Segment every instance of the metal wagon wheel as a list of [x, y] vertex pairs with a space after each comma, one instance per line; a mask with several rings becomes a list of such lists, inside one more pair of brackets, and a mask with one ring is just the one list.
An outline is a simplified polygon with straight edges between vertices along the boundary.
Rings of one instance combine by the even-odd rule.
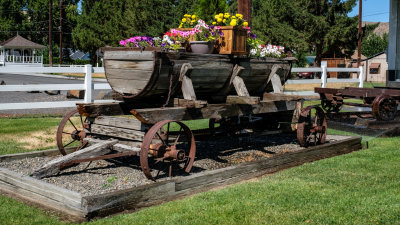
[[83, 116], [79, 114], [77, 109], [72, 111], [65, 114], [62, 119], [58, 127], [56, 136], [57, 144], [59, 150], [62, 155], [67, 155], [66, 148], [72, 147], [74, 152], [75, 151], [79, 150], [87, 145], [87, 142], [83, 140], [90, 132], [90, 127], [88, 122], [88, 118]]
[[[297, 137], [299, 144], [303, 147], [307, 147], [312, 144], [317, 145], [325, 143], [327, 132], [327, 123], [325, 114], [321, 108], [316, 106], [308, 106], [307, 108], [303, 109], [300, 115], [299, 122], [297, 126]], [[314, 118], [312, 118], [312, 114], [315, 114]]]
[[394, 119], [397, 113], [397, 103], [395, 99], [390, 97], [386, 95], [379, 95], [379, 96], [375, 98], [372, 104], [372, 112], [376, 119], [385, 121], [392, 120]]
[[193, 165], [195, 157], [196, 148], [193, 134], [189, 128], [184, 124], [182, 122], [169, 120], [163, 120], [152, 126], [146, 134], [142, 143], [140, 155], [140, 162], [142, 170], [148, 179], [155, 180], [162, 177], [171, 176], [175, 170], [189, 173]]

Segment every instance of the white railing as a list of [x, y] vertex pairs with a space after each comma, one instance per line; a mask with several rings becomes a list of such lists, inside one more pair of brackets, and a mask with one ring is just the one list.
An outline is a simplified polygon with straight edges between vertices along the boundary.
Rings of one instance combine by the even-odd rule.
[[[327, 68], [328, 67], [324, 66], [319, 67], [299, 68], [292, 68], [291, 72], [321, 72], [321, 79], [311, 79], [293, 80], [289, 80], [284, 84], [321, 84], [322, 89], [327, 87], [327, 83], [358, 83], [358, 87], [362, 88], [363, 86], [364, 75], [363, 72], [363, 67], [361, 66], [358, 68]], [[327, 72], [343, 72], [358, 73], [358, 78], [350, 79], [331, 78], [327, 78]], [[284, 91], [285, 94], [293, 95], [310, 96], [319, 95], [312, 91]]]
[[0, 68], [0, 73], [85, 73], [85, 78], [83, 84], [43, 84], [35, 85], [37, 84], [27, 85], [0, 85], [0, 92], [8, 92], [31, 91], [41, 91], [64, 90], [85, 90], [84, 100], [70, 101], [39, 102], [19, 103], [0, 103], [0, 110], [32, 109], [47, 108], [54, 108], [75, 107], [77, 103], [106, 102], [113, 102], [113, 100], [93, 100], [93, 90], [103, 89], [107, 90], [111, 88], [108, 83], [98, 83], [94, 84], [92, 81], [92, 72], [99, 73], [104, 73], [104, 68], [100, 67], [93, 67], [90, 65], [86, 65], [83, 67], [23, 67], [17, 68], [9, 67], [11, 68], [4, 67]]
[[42, 63], [43, 61], [43, 56], [23, 56], [7, 55], [5, 58], [5, 62], [18, 63]]

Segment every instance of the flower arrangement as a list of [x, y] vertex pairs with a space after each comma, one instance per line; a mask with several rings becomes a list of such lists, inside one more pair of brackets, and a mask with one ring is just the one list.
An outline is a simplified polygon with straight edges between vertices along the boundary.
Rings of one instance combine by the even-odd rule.
[[133, 37], [123, 40], [120, 41], [120, 45], [122, 45], [125, 47], [137, 47], [141, 48], [148, 47], [160, 47], [161, 43], [161, 39], [160, 38], [156, 38], [144, 36], [137, 36]]
[[196, 22], [197, 22], [198, 18], [195, 14], [191, 15], [189, 14], [185, 14], [181, 21], [180, 26], [179, 24], [179, 28], [192, 28]]
[[256, 36], [253, 34], [250, 35], [252, 36], [247, 39], [247, 46], [248, 44], [250, 50], [249, 53], [249, 57], [265, 58], [269, 57], [276, 58], [282, 58], [286, 57], [286, 54], [284, 54], [284, 47], [270, 44], [265, 45], [265, 43], [258, 39], [257, 40]]
[[228, 13], [220, 13], [214, 16], [215, 20], [212, 24], [214, 25], [223, 26], [245, 27], [248, 27], [248, 22], [245, 21], [242, 14], [238, 14], [232, 15]]
[[207, 25], [204, 21], [199, 19], [197, 25], [189, 32], [191, 36], [194, 36], [194, 40], [198, 41], [202, 41], [213, 42], [219, 38], [221, 36], [223, 36], [223, 34], [220, 30], [220, 26], [216, 26], [212, 25], [211, 26]]

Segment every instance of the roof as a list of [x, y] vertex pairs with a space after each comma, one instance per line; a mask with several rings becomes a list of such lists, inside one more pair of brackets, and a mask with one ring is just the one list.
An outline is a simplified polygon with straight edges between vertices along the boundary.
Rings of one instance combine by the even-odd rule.
[[17, 34], [17, 35], [7, 40], [0, 43], [0, 46], [3, 47], [12, 48], [10, 47], [17, 48], [32, 48], [41, 49], [46, 47], [43, 45], [38, 44], [26, 39], [21, 36]]
[[379, 69], [379, 68], [381, 64], [379, 63], [371, 63], [370, 65], [370, 69]]

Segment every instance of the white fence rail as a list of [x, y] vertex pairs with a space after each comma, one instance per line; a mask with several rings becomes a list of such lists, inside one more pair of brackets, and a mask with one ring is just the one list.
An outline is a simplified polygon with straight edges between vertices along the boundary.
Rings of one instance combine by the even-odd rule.
[[114, 100], [93, 100], [93, 90], [105, 89], [106, 90], [111, 89], [108, 83], [98, 83], [94, 84], [92, 81], [92, 72], [99, 73], [104, 73], [104, 68], [100, 67], [93, 67], [90, 65], [86, 65], [83, 67], [21, 67], [17, 68], [11, 67], [4, 67], [0, 68], [0, 73], [85, 73], [85, 78], [83, 84], [61, 84], [17, 85], [0, 85], [0, 92], [8, 92], [31, 91], [40, 91], [63, 90], [85, 90], [85, 95], [83, 100], [71, 101], [38, 102], [20, 103], [0, 103], [0, 110], [32, 109], [47, 108], [54, 108], [75, 107], [77, 103], [106, 102], [111, 102]]
[[[293, 80], [289, 80], [284, 84], [321, 84], [322, 89], [327, 87], [327, 83], [358, 83], [358, 87], [362, 88], [363, 86], [364, 75], [363, 72], [363, 67], [361, 66], [358, 68], [327, 68], [328, 67], [324, 66], [319, 67], [299, 68], [292, 68], [291, 72], [321, 72], [321, 79], [313, 79]], [[358, 73], [358, 78], [352, 79], [327, 78], [327, 72], [345, 72]], [[284, 94], [295, 95], [308, 96], [312, 96], [319, 95], [314, 93], [314, 91], [285, 91]]]

